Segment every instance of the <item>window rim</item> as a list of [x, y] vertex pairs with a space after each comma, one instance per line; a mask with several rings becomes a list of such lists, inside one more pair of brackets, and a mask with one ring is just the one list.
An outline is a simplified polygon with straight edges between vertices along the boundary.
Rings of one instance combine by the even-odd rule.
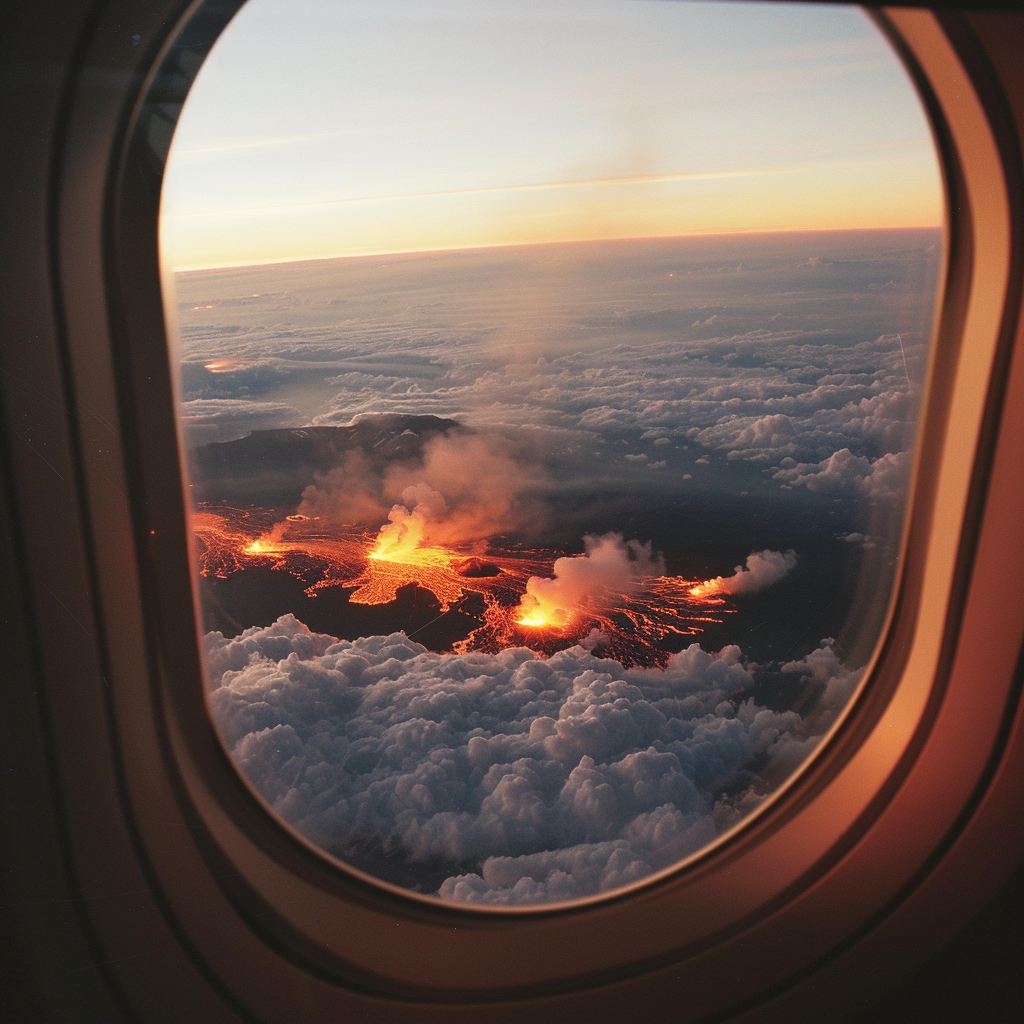
[[[260, 936], [264, 950], [324, 978], [367, 991], [431, 1000], [441, 991], [459, 991], [458, 1001], [482, 998], [498, 1001], [515, 995], [552, 994], [595, 974], [592, 957], [572, 971], [524, 982], [481, 977], [475, 987], [422, 983], [437, 970], [436, 958], [422, 955], [422, 936], [471, 932], [473, 943], [486, 945], [496, 929], [483, 924], [479, 909], [433, 903], [429, 911], [407, 906], [413, 895], [403, 890], [393, 899], [376, 879], [367, 885], [346, 878], [344, 886], [323, 874], [321, 853], [315, 853], [316, 863], [261, 819], [262, 809], [236, 782], [240, 777], [220, 751], [209, 722], [196, 721], [194, 676], [187, 696], [171, 681], [198, 669], [195, 653], [176, 650], [174, 637], [195, 634], [191, 585], [185, 586], [179, 574], [184, 555], [173, 534], [184, 532], [183, 516], [167, 500], [178, 457], [159, 436], [167, 421], [154, 415], [153, 395], [170, 387], [165, 351], [153, 352], [163, 331], [162, 316], [153, 316], [153, 294], [159, 295], [158, 275], [141, 245], [156, 229], [145, 220], [152, 201], [152, 148], [141, 138], [145, 112], [140, 90], [130, 94], [135, 108], [118, 117], [116, 132], [106, 128], [98, 145], [117, 155], [93, 187], [75, 194], [73, 176], [66, 173], [61, 185], [58, 247], [66, 283], [84, 242], [94, 252], [97, 240], [104, 255], [100, 300], [66, 284], [65, 302], [74, 328], [69, 332], [73, 383], [81, 400], [98, 373], [116, 374], [118, 394], [100, 395], [103, 405], [121, 422], [125, 437], [123, 474], [115, 493], [104, 493], [101, 468], [86, 459], [83, 475], [95, 522], [108, 518], [120, 523], [117, 539], [139, 560], [113, 573], [103, 567], [104, 538], [95, 538], [99, 601], [104, 610], [111, 690], [111, 715], [120, 743], [119, 755], [126, 802], [135, 815], [138, 847], [161, 884], [166, 911], [190, 934], [209, 917], [182, 888], [182, 877], [193, 878], [202, 868], [224, 872], [226, 879], [204, 890], [218, 905]], [[845, 715], [842, 742], [834, 733], [820, 745], [822, 751], [785, 789], [787, 807], [774, 812], [766, 824], [764, 811], [740, 826], [745, 838], [711, 864], [704, 850], [692, 865], [669, 869], [670, 879], [656, 875], [630, 890], [565, 908], [531, 907], [524, 912], [530, 919], [547, 923], [578, 919], [569, 932], [613, 927], [604, 908], [638, 907], [632, 916], [665, 935], [676, 930], [678, 914], [652, 905], [667, 902], [668, 889], [679, 888], [682, 873], [698, 883], [723, 874], [799, 820], [809, 808], [821, 807], [821, 796], [835, 779], [836, 765], [878, 727], [897, 684], [891, 665], [900, 645], [891, 635], [885, 652], [890, 676], [865, 688]], [[332, 927], [309, 899], [332, 899], [354, 921], [371, 923], [364, 936], [380, 926], [372, 923], [401, 917], [420, 937], [411, 942], [419, 979], [373, 970], [373, 963], [345, 963], [327, 949], [323, 929]], [[881, 16], [910, 58], [921, 62], [925, 46], [947, 49], [938, 60], [956, 61], [961, 87], [976, 88], [963, 66], [964, 37], [961, 28], [960, 53], [947, 41], [959, 31], [954, 19], [944, 19], [944, 33], [930, 13], [892, 11]], [[621, 980], [636, 977], [684, 957], [694, 964], [728, 941], [705, 935], [687, 945], [673, 939], [659, 954], [608, 970]], [[194, 834], [168, 843], [139, 810], [150, 800], [177, 808], [184, 819], [194, 822]], [[963, 175], [965, 153], [947, 124], [944, 144], [953, 174], [947, 193], [952, 209], [954, 195], [976, 205], [978, 183]], [[71, 119], [70, 154], [84, 151], [86, 125], [95, 124], [96, 108], [113, 97], [84, 93]], [[751, 914], [764, 923], [768, 905], [785, 911], [810, 887], [807, 877], [792, 891], [782, 886], [768, 903], [761, 899], [733, 931], [733, 939], [751, 933]], [[964, 224], [962, 210], [950, 222], [950, 244], [972, 244], [972, 270], [986, 244], [973, 220]], [[970, 316], [971, 294], [950, 314], [950, 296], [977, 281], [977, 271], [968, 282], [948, 280], [943, 305], [946, 327], [961, 339], [959, 321]], [[144, 778], [146, 758], [155, 746], [171, 784], [157, 785]], [[1004, 295], [997, 316], [993, 358], [1009, 344]], [[859, 839], [880, 819], [903, 783], [894, 781], [890, 797], [868, 811]], [[180, 45], [168, 15], [161, 48], [149, 54], [151, 65]], [[513, 917], [485, 915], [528, 943], [521, 910]], [[1007, 239], [1005, 292], [1012, 297], [1020, 266], [1013, 265]], [[395, 960], [397, 952], [392, 935], [382, 936], [383, 944], [375, 955], [377, 963]], [[832, 845], [819, 863], [819, 879], [826, 879], [840, 852]], [[996, 138], [997, 174], [1008, 175], [1007, 143]], [[93, 45], [109, 55], [112, 30], [105, 20]], [[977, 102], [987, 126], [998, 121], [999, 112], [982, 99]], [[987, 399], [988, 433], [995, 430], [993, 404], [999, 405], [998, 394]], [[935, 716], [944, 695], [934, 690], [933, 680], [926, 684]], [[184, 620], [179, 606], [182, 595], [188, 595], [189, 632], [181, 633]], [[224, 956], [209, 946], [198, 953], [211, 962], [221, 962]], [[934, 111], [948, 113], [949, 100], [932, 95]], [[923, 81], [936, 83], [935, 55], [930, 70], [918, 70]], [[162, 453], [163, 470], [145, 464], [152, 452]], [[132, 620], [140, 627], [134, 637], [116, 629]], [[265, 893], [283, 887], [289, 894], [271, 903]], [[144, 619], [126, 608], [132, 600], [145, 609]], [[920, 752], [906, 759], [906, 773], [911, 773]], [[552, 946], [551, 928], [543, 929], [545, 949]], [[990, 437], [980, 445], [987, 455], [995, 440]], [[967, 523], [966, 534], [977, 532], [978, 524]], [[112, 98], [115, 104], [126, 100], [123, 92]], [[926, 746], [930, 733], [926, 728], [920, 742]], [[165, 90], [160, 102], [171, 107]], [[893, 616], [905, 615], [905, 602]], [[126, 507], [112, 508], [119, 497]], [[150, 83], [160, 74], [149, 71]], [[495, 948], [509, 942], [500, 937]]]

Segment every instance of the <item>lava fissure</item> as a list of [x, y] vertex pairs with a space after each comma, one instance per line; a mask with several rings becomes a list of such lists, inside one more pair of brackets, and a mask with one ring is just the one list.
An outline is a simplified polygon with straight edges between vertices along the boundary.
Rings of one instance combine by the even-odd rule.
[[586, 538], [586, 554], [571, 556], [547, 549], [492, 545], [483, 555], [480, 543], [464, 548], [425, 544], [423, 532], [411, 529], [408, 516], [396, 516], [378, 532], [358, 525], [341, 526], [299, 513], [280, 519], [272, 510], [203, 503], [193, 514], [192, 525], [199, 542], [199, 573], [220, 578], [258, 566], [288, 572], [305, 582], [310, 598], [335, 585], [346, 589], [351, 604], [381, 605], [396, 601], [399, 589], [412, 584], [431, 592], [440, 604], [440, 617], [461, 608], [475, 594], [483, 607], [466, 613], [481, 623], [451, 647], [456, 653], [491, 652], [522, 646], [548, 655], [578, 643], [627, 664], [664, 665], [670, 652], [661, 645], [670, 636], [695, 636], [733, 610], [718, 592], [703, 592], [701, 581], [665, 574], [662, 561], [651, 556], [650, 548], [612, 534]]

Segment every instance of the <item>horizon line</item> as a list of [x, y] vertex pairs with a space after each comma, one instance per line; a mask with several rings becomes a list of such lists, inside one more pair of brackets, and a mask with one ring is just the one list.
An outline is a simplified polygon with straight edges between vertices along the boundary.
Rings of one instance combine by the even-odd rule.
[[698, 232], [672, 235], [615, 236], [604, 238], [573, 238], [537, 241], [498, 242], [480, 245], [414, 249], [384, 249], [358, 253], [323, 255], [308, 255], [237, 262], [193, 264], [167, 268], [166, 272], [176, 275], [211, 270], [247, 269], [253, 267], [271, 266], [305, 262], [327, 262], [364, 259], [386, 256], [419, 255], [439, 253], [476, 252], [491, 249], [612, 242], [667, 240], [697, 238], [730, 237], [745, 235], [811, 234], [898, 231], [943, 231], [945, 224], [935, 224], [853, 227], [743, 229], [732, 231]]

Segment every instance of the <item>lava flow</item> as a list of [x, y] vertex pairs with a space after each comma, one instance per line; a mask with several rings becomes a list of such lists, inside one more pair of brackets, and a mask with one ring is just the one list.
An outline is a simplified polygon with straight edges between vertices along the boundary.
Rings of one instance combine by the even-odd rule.
[[[659, 665], [670, 655], [663, 643], [669, 636], [693, 636], [731, 610], [721, 596], [700, 593], [700, 581], [665, 575], [637, 557], [650, 551], [614, 535], [587, 539], [588, 553], [570, 558], [557, 551], [492, 545], [488, 551], [430, 545], [408, 516], [395, 516], [378, 532], [355, 526], [342, 527], [296, 513], [279, 521], [271, 510], [203, 504], [193, 515], [193, 527], [199, 541], [199, 570], [202, 575], [222, 578], [259, 566], [291, 573], [307, 584], [306, 594], [315, 596], [327, 587], [342, 586], [351, 604], [382, 605], [395, 601], [400, 588], [413, 584], [433, 593], [439, 604], [439, 614], [461, 610], [481, 623], [453, 645], [456, 652], [484, 651], [490, 653], [513, 647], [527, 647], [548, 655], [578, 642], [627, 664]], [[633, 572], [623, 583], [610, 569], [616, 558]]]

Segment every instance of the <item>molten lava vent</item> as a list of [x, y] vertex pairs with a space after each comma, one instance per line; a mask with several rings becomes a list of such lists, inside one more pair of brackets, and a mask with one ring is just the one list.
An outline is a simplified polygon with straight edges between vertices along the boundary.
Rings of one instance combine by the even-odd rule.
[[[719, 623], [730, 610], [725, 596], [742, 586], [720, 578], [703, 582], [665, 574], [662, 560], [652, 556], [650, 545], [623, 541], [622, 535], [586, 536], [583, 554], [564, 555], [552, 550], [489, 546], [485, 563], [470, 549], [436, 546], [426, 542], [423, 521], [399, 505], [379, 532], [329, 526], [317, 518], [294, 513], [255, 535], [253, 529], [273, 515], [266, 510], [204, 505], [192, 519], [201, 546], [200, 575], [224, 578], [259, 566], [290, 574], [308, 583], [304, 593], [315, 598], [327, 588], [343, 587], [351, 604], [385, 605], [398, 603], [401, 589], [413, 587], [427, 591], [437, 603], [439, 617], [469, 605], [478, 609], [480, 623], [448, 649], [495, 652], [516, 646], [550, 653], [581, 642], [627, 664], [663, 665], [671, 652], [661, 644], [669, 636], [688, 637], [699, 634], [706, 623]], [[768, 551], [750, 556], [753, 565], [770, 564], [776, 580], [796, 563], [795, 555]], [[737, 568], [736, 582], [758, 571]], [[400, 628], [402, 609], [395, 607], [395, 625]]]

